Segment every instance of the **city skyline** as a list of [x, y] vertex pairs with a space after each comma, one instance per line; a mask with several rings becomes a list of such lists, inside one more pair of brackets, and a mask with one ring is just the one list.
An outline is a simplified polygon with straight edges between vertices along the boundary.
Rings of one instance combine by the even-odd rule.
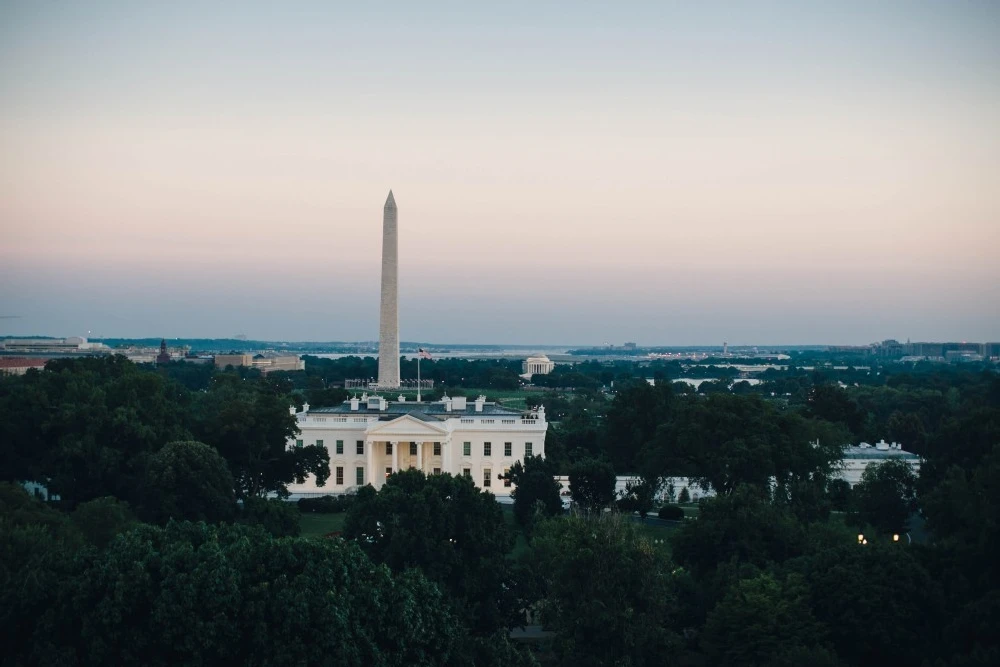
[[380, 205], [390, 187], [405, 205], [399, 257], [399, 339], [517, 344], [635, 342], [641, 345], [863, 344], [881, 340], [1000, 340], [1000, 193], [1000, 9], [991, 5], [918, 2], [804, 7], [791, 3], [715, 6], [638, 4], [629, 8], [515, 5], [503, 8], [334, 7], [304, 2], [293, 13], [257, 5], [0, 4], [0, 315], [3, 334], [251, 338], [273, 340], [375, 340], [378, 336]]

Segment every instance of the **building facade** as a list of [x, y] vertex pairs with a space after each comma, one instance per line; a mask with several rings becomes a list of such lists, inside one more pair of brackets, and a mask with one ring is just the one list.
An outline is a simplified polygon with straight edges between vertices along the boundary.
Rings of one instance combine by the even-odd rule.
[[904, 461], [909, 465], [915, 474], [919, 474], [921, 460], [918, 455], [904, 451], [899, 443], [887, 443], [884, 439], [873, 445], [863, 442], [856, 446], [848, 446], [844, 448], [837, 477], [846, 481], [853, 487], [860, 481], [863, 473], [868, 466], [893, 459]]
[[528, 357], [522, 364], [522, 374], [528, 376], [536, 374], [550, 374], [556, 365], [547, 356], [543, 355]]
[[293, 498], [353, 492], [368, 483], [380, 489], [391, 472], [412, 468], [431, 474], [447, 473], [471, 477], [478, 487], [500, 496], [509, 496], [513, 488], [510, 483], [499, 479], [513, 464], [529, 455], [543, 456], [547, 424], [544, 407], [525, 412], [503, 407], [480, 396], [474, 402], [462, 397], [447, 397], [432, 403], [399, 400], [389, 401], [382, 396], [366, 394], [337, 406], [310, 409], [308, 405], [296, 413], [300, 434], [288, 442], [289, 447], [316, 445], [327, 448], [330, 460], [330, 477], [322, 488], [311, 477], [303, 484], [288, 485]]
[[214, 363], [217, 368], [223, 369], [229, 366], [237, 367], [241, 366], [258, 368], [264, 374], [277, 371], [295, 371], [304, 370], [305, 362], [297, 355], [254, 355], [247, 353], [239, 353], [235, 354], [223, 354], [215, 355]]

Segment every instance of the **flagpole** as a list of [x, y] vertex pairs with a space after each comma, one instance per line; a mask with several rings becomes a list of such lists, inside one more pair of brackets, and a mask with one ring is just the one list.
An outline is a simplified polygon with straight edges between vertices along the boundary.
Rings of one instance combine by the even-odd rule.
[[421, 355], [419, 351], [418, 352], [418, 385], [417, 402], [420, 403], [421, 401], [421, 382], [420, 367]]

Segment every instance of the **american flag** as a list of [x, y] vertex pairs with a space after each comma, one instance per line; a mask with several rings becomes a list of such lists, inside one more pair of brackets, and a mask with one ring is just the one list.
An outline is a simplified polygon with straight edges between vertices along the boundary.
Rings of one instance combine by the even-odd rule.
[[419, 347], [418, 352], [420, 357], [425, 359], [432, 360], [432, 358], [431, 354], [424, 349]]

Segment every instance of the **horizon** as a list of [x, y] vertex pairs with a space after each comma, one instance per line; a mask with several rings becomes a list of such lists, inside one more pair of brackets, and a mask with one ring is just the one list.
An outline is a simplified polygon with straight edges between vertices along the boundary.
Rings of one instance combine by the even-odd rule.
[[1000, 5], [897, 2], [808, 7], [791, 2], [698, 6], [640, 3], [627, 8], [521, 4], [498, 7], [335, 7], [307, 1], [292, 11], [257, 5], [178, 2], [166, 6], [0, 4], [0, 315], [16, 337], [43, 330], [65, 336], [153, 338], [249, 336], [261, 340], [361, 340], [378, 338], [381, 207], [391, 188], [399, 207], [399, 336], [408, 340], [510, 338], [508, 345], [572, 338], [677, 348], [724, 340], [738, 346], [863, 345], [882, 340], [1000, 340], [1000, 123]]

